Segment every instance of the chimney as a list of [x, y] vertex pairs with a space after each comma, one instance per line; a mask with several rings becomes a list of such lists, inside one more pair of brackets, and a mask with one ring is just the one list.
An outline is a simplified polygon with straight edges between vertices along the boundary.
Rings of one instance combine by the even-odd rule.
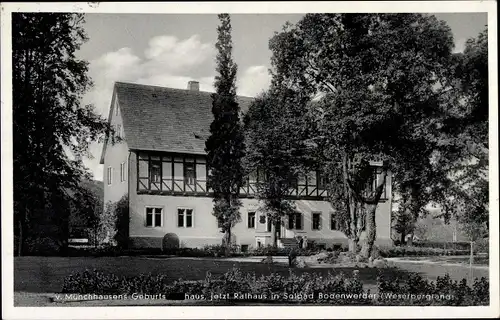
[[199, 82], [197, 81], [189, 81], [188, 84], [188, 90], [193, 91], [199, 91]]

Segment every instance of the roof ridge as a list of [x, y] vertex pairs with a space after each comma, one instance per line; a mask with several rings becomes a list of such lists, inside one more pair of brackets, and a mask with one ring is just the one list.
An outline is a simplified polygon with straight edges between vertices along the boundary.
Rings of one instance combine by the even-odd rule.
[[[169, 91], [177, 91], [187, 93], [209, 95], [213, 94], [213, 92], [203, 91], [197, 91], [186, 89], [175, 88], [163, 86], [153, 85], [144, 84], [131, 82], [117, 81], [115, 81], [115, 85], [125, 85], [141, 87], [149, 88], [154, 89], [159, 89]], [[239, 95], [236, 95], [237, 98], [240, 98], [255, 99], [255, 97]]]

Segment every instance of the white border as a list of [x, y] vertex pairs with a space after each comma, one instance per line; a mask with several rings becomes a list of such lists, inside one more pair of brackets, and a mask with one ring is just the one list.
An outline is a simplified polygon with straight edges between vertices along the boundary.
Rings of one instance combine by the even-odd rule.
[[[411, 318], [432, 317], [441, 318], [496, 317], [500, 316], [499, 303], [499, 249], [499, 218], [495, 212], [499, 212], [498, 183], [498, 121], [497, 26], [496, 2], [491, 1], [387, 1], [345, 2], [293, 2], [285, 4], [281, 2], [217, 2], [123, 3], [1, 3], [1, 10], [1, 110], [2, 198], [2, 225], [6, 226], [2, 231], [2, 280], [3, 319], [60, 319], [68, 318], [79, 319], [94, 318], [98, 319], [119, 318], [124, 319], [147, 318], [153, 319], [172, 318], [195, 318], [202, 319], [217, 318], [222, 314], [226, 318], [268, 319], [289, 318], [330, 318], [334, 317], [357, 318], [381, 318], [398, 317]], [[83, 308], [47, 307], [41, 308], [13, 307], [13, 224], [12, 209], [12, 121], [11, 102], [12, 98], [11, 59], [11, 12], [75, 12], [98, 13], [151, 13], [164, 14], [187, 13], [301, 13], [328, 12], [488, 12], [490, 103], [490, 213], [490, 285], [491, 307], [330, 307], [326, 306], [304, 307], [186, 307], [89, 307]]]

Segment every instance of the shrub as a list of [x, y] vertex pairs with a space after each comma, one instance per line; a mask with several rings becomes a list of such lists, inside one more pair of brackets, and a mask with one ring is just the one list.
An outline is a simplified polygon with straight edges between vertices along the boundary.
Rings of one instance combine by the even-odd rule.
[[267, 246], [255, 248], [249, 251], [246, 255], [255, 256], [288, 256], [291, 250], [293, 249], [297, 256], [310, 256], [326, 250], [318, 249], [291, 248], [277, 248], [269, 245]]
[[[243, 301], [311, 303], [317, 303], [343, 305], [448, 305], [484, 305], [489, 303], [489, 282], [484, 278], [476, 279], [470, 288], [465, 279], [459, 282], [451, 280], [449, 276], [439, 277], [435, 283], [425, 280], [417, 274], [411, 274], [405, 282], [398, 278], [386, 279], [381, 276], [377, 279], [379, 294], [377, 299], [373, 300], [368, 291], [364, 290], [356, 272], [352, 276], [348, 277], [343, 274], [322, 276], [308, 273], [297, 275], [291, 272], [288, 276], [275, 273], [265, 276], [258, 277], [253, 273], [242, 273], [240, 269], [234, 268], [221, 276], [214, 279], [209, 272], [204, 280], [196, 281], [185, 281], [180, 279], [170, 284], [166, 275], [143, 274], [133, 277], [121, 277], [111, 274], [105, 274], [95, 270], [68, 276], [64, 280], [62, 293], [127, 294], [135, 293], [146, 294], [160, 294], [165, 295], [167, 299], [185, 299], [185, 294], [194, 295], [203, 295], [208, 299], [217, 294], [226, 294], [225, 299]], [[406, 299], [400, 298], [402, 294]]]
[[391, 257], [414, 256], [432, 256], [447, 255], [451, 256], [456, 255], [465, 255], [469, 254], [469, 250], [452, 250], [454, 249], [447, 250], [435, 248], [406, 247], [387, 247], [383, 248], [379, 247], [379, 255], [384, 258]]
[[469, 250], [470, 245], [469, 242], [446, 242], [426, 241], [414, 241], [412, 245], [415, 247], [428, 248], [434, 248], [448, 250]]
[[158, 275], [144, 274], [134, 277], [121, 277], [111, 274], [105, 274], [95, 270], [68, 276], [64, 280], [62, 293], [125, 294], [137, 293], [146, 294], [164, 294], [167, 299], [184, 299], [185, 294], [194, 295], [203, 295], [208, 298], [218, 294], [225, 294], [225, 299], [234, 301], [291, 302], [299, 303], [306, 302], [315, 303], [346, 304], [365, 304], [370, 302], [366, 299], [353, 298], [339, 299], [329, 295], [321, 297], [319, 293], [340, 294], [349, 294], [364, 295], [362, 284], [357, 277], [347, 277], [343, 275], [334, 276], [330, 273], [325, 277], [319, 277], [313, 274], [305, 273], [300, 276], [292, 273], [286, 276], [275, 273], [265, 276], [258, 277], [254, 274], [249, 273], [243, 274], [240, 269], [234, 268], [218, 278], [213, 278], [209, 273], [203, 281], [187, 281], [179, 280], [169, 284], [165, 275]]
[[61, 244], [57, 240], [50, 237], [34, 237], [32, 238], [27, 238], [24, 243], [25, 247], [24, 254], [28, 255], [32, 255], [51, 256], [60, 254], [61, 250]]
[[162, 248], [165, 252], [166, 251], [174, 249], [178, 249], [180, 247], [180, 243], [179, 238], [175, 233], [168, 233], [163, 237], [162, 244]]
[[467, 285], [467, 281], [463, 279], [459, 282], [451, 279], [448, 274], [442, 277], [438, 277], [435, 282], [424, 280], [419, 274], [410, 274], [409, 278], [405, 281], [398, 279], [387, 280], [382, 277], [378, 277], [378, 284], [379, 294], [377, 303], [387, 305], [450, 305], [454, 306], [473, 305], [485, 305], [489, 304], [489, 283], [485, 278], [477, 279], [476, 278], [471, 288]]

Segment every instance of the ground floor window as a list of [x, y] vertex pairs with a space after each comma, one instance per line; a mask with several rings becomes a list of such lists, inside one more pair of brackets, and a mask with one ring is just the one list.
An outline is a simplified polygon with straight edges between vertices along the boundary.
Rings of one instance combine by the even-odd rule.
[[298, 212], [297, 213], [291, 214], [288, 215], [288, 229], [293, 230], [291, 229], [301, 230], [302, 228], [302, 214]]
[[255, 228], [255, 212], [248, 212], [248, 223], [247, 221], [248, 228]]
[[315, 213], [312, 213], [312, 230], [320, 230], [321, 226], [321, 213], [317, 212], [313, 212]]
[[193, 209], [183, 208], [178, 208], [178, 214], [177, 212], [178, 220], [178, 227], [182, 227], [189, 228], [193, 227]]
[[146, 227], [161, 227], [162, 225], [163, 208], [153, 207], [146, 207]]
[[336, 217], [334, 213], [331, 213], [330, 216], [330, 229], [333, 230], [339, 230], [339, 229]]
[[112, 167], [108, 167], [107, 170], [107, 184], [110, 185], [112, 184]]

